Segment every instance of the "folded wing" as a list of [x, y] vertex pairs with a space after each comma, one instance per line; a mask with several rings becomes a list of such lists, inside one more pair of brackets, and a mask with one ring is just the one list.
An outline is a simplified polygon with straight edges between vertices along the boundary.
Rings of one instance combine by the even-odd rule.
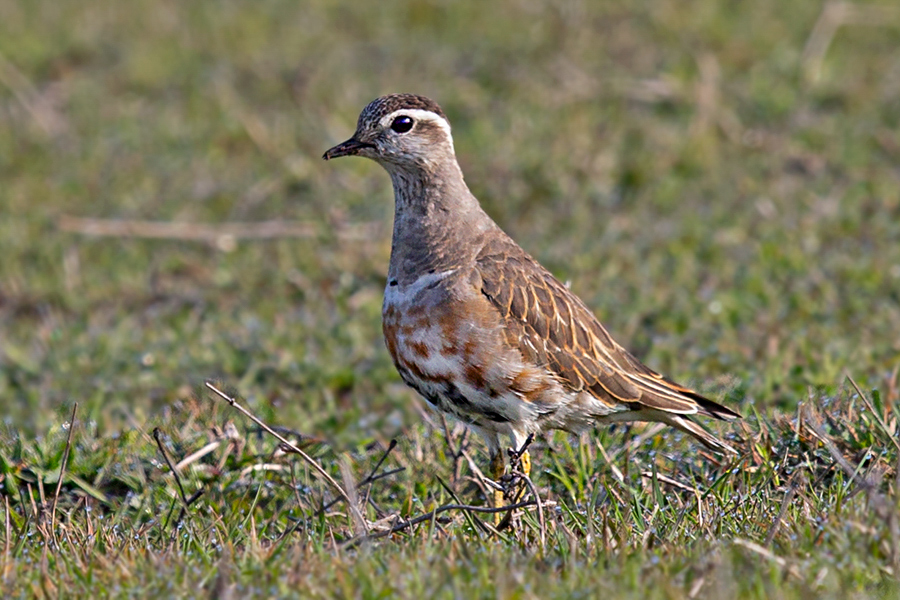
[[674, 416], [701, 414], [724, 420], [734, 420], [740, 415], [654, 372], [613, 340], [602, 325], [580, 299], [506, 236], [489, 241], [476, 258], [476, 267], [481, 277], [482, 293], [498, 310], [504, 323], [508, 343], [518, 347], [524, 358], [535, 364], [546, 365], [570, 391], [586, 391], [615, 410], [656, 411]]

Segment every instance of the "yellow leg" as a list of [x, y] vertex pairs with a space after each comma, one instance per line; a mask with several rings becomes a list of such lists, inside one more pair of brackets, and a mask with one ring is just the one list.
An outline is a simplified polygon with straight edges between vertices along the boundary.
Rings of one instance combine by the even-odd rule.
[[[491, 457], [490, 465], [492, 478], [495, 482], [499, 483], [505, 472], [505, 466], [502, 452], [499, 451]], [[504, 491], [495, 489], [493, 492], [493, 508], [500, 508], [505, 505]], [[495, 513], [495, 521], [499, 522], [501, 513]]]
[[520, 465], [522, 473], [527, 477], [530, 477], [531, 465], [530, 453], [526, 449], [520, 457]]

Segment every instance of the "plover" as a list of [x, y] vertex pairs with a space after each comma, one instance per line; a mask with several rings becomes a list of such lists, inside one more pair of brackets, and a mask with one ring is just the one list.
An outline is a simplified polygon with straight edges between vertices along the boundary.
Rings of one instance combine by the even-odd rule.
[[[733, 449], [694, 421], [695, 414], [730, 421], [741, 415], [651, 370], [616, 342], [583, 302], [515, 242], [485, 212], [466, 185], [455, 155], [450, 123], [438, 104], [427, 97], [409, 94], [395, 94], [377, 98], [361, 111], [354, 136], [324, 153], [324, 159], [358, 155], [378, 162], [389, 174], [393, 183], [395, 206], [391, 255], [383, 306], [383, 331], [386, 345], [403, 380], [439, 410], [457, 418], [482, 435], [490, 451], [492, 476], [497, 480], [505, 470], [500, 436], [509, 436], [515, 449], [521, 449], [529, 435], [553, 429], [577, 432], [605, 423], [655, 421], [678, 427], [718, 453], [734, 453]], [[527, 453], [522, 456], [522, 471], [531, 470]]]

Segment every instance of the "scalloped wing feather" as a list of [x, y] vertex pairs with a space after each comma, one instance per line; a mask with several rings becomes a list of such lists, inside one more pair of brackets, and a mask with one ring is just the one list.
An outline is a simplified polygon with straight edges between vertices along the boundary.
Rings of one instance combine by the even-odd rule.
[[725, 420], [739, 418], [738, 414], [654, 372], [614, 341], [602, 325], [580, 299], [508, 238], [504, 236], [489, 241], [476, 258], [476, 267], [481, 277], [481, 291], [499, 311], [508, 343], [519, 348], [524, 358], [534, 364], [547, 366], [569, 391], [585, 391], [612, 407], [620, 408], [624, 405], [635, 411], [649, 409], [675, 415], [703, 414]]

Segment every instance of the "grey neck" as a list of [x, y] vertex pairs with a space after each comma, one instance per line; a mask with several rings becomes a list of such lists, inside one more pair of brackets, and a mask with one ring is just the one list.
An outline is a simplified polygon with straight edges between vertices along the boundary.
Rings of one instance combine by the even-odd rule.
[[395, 194], [395, 210], [389, 278], [402, 284], [409, 283], [430, 272], [441, 272], [469, 263], [480, 249], [478, 241], [485, 232], [498, 227], [483, 210], [466, 185], [455, 158], [441, 163], [407, 169], [392, 165], [385, 165], [391, 176]]

